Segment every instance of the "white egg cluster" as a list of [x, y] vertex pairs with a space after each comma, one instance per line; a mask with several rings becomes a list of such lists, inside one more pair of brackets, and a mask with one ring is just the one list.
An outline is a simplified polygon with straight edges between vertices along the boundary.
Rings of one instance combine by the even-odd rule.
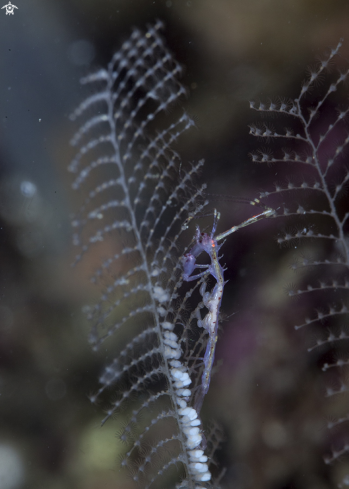
[[179, 406], [178, 413], [183, 432], [186, 438], [185, 444], [190, 461], [188, 468], [194, 480], [202, 482], [211, 480], [211, 474], [209, 470], [207, 462], [208, 458], [201, 449], [198, 449], [203, 439], [200, 420], [197, 411], [192, 407], [188, 406], [188, 401], [191, 395], [191, 391], [188, 387], [192, 382], [189, 375], [187, 367], [180, 362], [181, 352], [182, 354], [177, 335], [172, 331], [173, 327], [171, 323], [166, 321], [161, 324], [163, 331], [163, 339], [165, 346], [165, 356], [169, 361], [170, 373], [172, 381], [172, 385], [176, 395], [177, 405]]

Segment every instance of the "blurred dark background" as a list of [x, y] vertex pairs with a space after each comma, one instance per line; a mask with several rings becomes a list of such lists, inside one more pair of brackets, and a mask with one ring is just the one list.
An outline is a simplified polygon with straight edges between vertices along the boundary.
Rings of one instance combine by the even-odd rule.
[[[76, 197], [70, 187], [71, 179], [66, 169], [74, 152], [68, 143], [74, 131], [68, 116], [87, 93], [79, 84], [80, 77], [97, 67], [104, 66], [134, 26], [140, 27], [160, 17], [166, 24], [164, 35], [175, 56], [185, 67], [184, 82], [191, 95], [183, 104], [198, 126], [182, 139], [180, 150], [184, 162], [205, 158], [206, 164], [201, 180], [209, 183], [208, 192], [222, 196], [211, 204], [222, 212], [221, 231], [254, 214], [249, 207], [233, 204], [226, 196], [252, 198], [273, 187], [273, 181], [286, 177], [280, 168], [254, 165], [248, 155], [259, 143], [249, 136], [248, 125], [259, 118], [249, 107], [249, 100], [264, 100], [297, 96], [308, 65], [346, 36], [349, 26], [349, 5], [347, 0], [200, 0], [14, 0], [18, 9], [10, 16], [0, 9], [0, 258], [1, 262], [0, 339], [0, 489], [83, 489], [134, 488], [130, 481], [119, 474], [118, 459], [124, 448], [116, 435], [127, 413], [100, 428], [103, 410], [90, 404], [87, 396], [95, 391], [106, 352], [92, 353], [87, 341], [89, 326], [81, 309], [98, 296], [88, 279], [92, 265], [84, 261], [74, 270], [69, 217], [76, 208]], [[223, 360], [204, 405], [203, 418], [220, 420], [226, 436], [220, 463], [228, 468], [223, 487], [266, 489], [306, 488], [315, 489], [334, 487], [348, 468], [345, 460], [331, 468], [323, 464], [323, 454], [329, 449], [325, 425], [329, 414], [316, 358], [305, 351], [311, 338], [294, 331], [290, 310], [294, 307], [284, 290], [288, 283], [297, 280], [289, 266], [296, 250], [278, 248], [275, 239], [282, 223], [269, 219], [238, 233], [222, 248], [229, 267], [227, 293], [222, 307], [227, 316], [222, 328], [217, 358]], [[349, 42], [344, 40], [342, 56], [349, 57]]]

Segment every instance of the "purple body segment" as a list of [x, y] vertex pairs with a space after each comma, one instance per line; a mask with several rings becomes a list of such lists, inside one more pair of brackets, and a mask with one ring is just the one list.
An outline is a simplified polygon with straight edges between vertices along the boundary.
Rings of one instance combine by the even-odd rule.
[[192, 273], [194, 271], [195, 267], [196, 260], [193, 254], [189, 253], [188, 253], [181, 257], [181, 262], [183, 270], [183, 279], [188, 282], [189, 277]]

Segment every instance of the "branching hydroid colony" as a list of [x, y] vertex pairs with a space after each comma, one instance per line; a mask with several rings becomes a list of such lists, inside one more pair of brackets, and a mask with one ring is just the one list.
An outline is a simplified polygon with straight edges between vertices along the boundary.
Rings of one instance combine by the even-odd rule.
[[[90, 310], [89, 316], [93, 323], [90, 341], [97, 349], [108, 339], [108, 351], [115, 349], [116, 355], [100, 378], [101, 387], [92, 400], [96, 402], [108, 389], [113, 393], [114, 399], [103, 422], [124, 408], [130, 417], [120, 436], [126, 443], [126, 453], [121, 465], [130, 469], [134, 481], [145, 487], [175, 487], [195, 489], [218, 487], [218, 479], [212, 476], [210, 464], [219, 440], [216, 428], [203, 432], [200, 416], [201, 406], [209, 387], [217, 338], [219, 314], [224, 285], [223, 268], [219, 261], [217, 242], [238, 229], [274, 213], [269, 209], [222, 234], [215, 236], [219, 214], [215, 211], [213, 228], [210, 234], [203, 233], [197, 228], [193, 244], [189, 242], [186, 254], [180, 236], [206, 204], [202, 197], [205, 186], [195, 187], [194, 181], [203, 161], [185, 168], [173, 147], [179, 136], [194, 124], [186, 114], [159, 131], [160, 120], [186, 92], [178, 80], [182, 70], [167, 49], [159, 33], [162, 25], [158, 22], [144, 33], [137, 29], [113, 57], [107, 68], [86, 77], [82, 83], [98, 84], [99, 90], [84, 101], [73, 114], [72, 120], [84, 115], [86, 120], [71, 142], [80, 147], [69, 169], [76, 175], [73, 185], [75, 189], [87, 188], [87, 195], [73, 223], [76, 229], [74, 243], [81, 248], [76, 261], [100, 244], [101, 253], [108, 254], [108, 242], [112, 243], [112, 252], [95, 274], [94, 281], [103, 283], [103, 292], [97, 305]], [[201, 252], [209, 260], [210, 264], [195, 263]], [[207, 284], [210, 276], [216, 283], [213, 287]], [[190, 289], [183, 281], [194, 284]]]
[[[223, 233], [215, 234], [220, 214], [215, 210], [211, 232], [201, 232], [198, 226], [191, 242], [187, 224], [194, 221], [206, 205], [203, 196], [205, 186], [198, 187], [194, 181], [204, 161], [185, 167], [173, 147], [181, 134], [194, 124], [185, 112], [164, 127], [163, 122], [186, 92], [179, 80], [181, 69], [167, 49], [158, 31], [163, 27], [158, 21], [145, 32], [135, 29], [130, 38], [113, 57], [108, 67], [86, 77], [82, 82], [99, 88], [74, 111], [72, 119], [86, 118], [72, 141], [79, 149], [69, 168], [75, 174], [74, 187], [86, 196], [73, 222], [75, 229], [74, 242], [80, 248], [77, 261], [99, 247], [98, 253], [107, 257], [92, 279], [101, 285], [102, 293], [97, 305], [89, 309], [89, 317], [93, 323], [90, 340], [96, 350], [105, 343], [116, 354], [100, 377], [100, 388], [92, 400], [113, 398], [103, 423], [123, 410], [128, 421], [119, 436], [125, 443], [125, 456], [120, 464], [131, 471], [133, 480], [142, 487], [206, 489], [219, 487], [220, 476], [212, 468], [213, 457], [220, 440], [216, 427], [204, 431], [200, 417], [201, 408], [210, 385], [218, 333], [219, 314], [225, 283], [219, 242], [242, 227], [275, 214], [270, 208]], [[288, 229], [278, 240], [281, 245], [306, 242], [308, 255], [311, 251], [316, 257], [303, 256], [293, 264], [293, 269], [308, 271], [304, 284], [289, 289], [290, 296], [299, 298], [300, 309], [310, 310], [308, 317], [295, 327], [316, 328], [317, 342], [308, 351], [318, 351], [325, 371], [333, 382], [326, 394], [336, 400], [349, 391], [344, 375], [349, 362], [345, 353], [348, 340], [349, 244], [347, 236], [349, 213], [347, 190], [349, 179], [344, 157], [349, 140], [345, 126], [349, 113], [347, 107], [336, 110], [342, 85], [349, 77], [349, 70], [327, 75], [328, 83], [319, 88], [318, 83], [339, 54], [340, 44], [309, 73], [296, 100], [280, 100], [266, 104], [251, 103], [251, 107], [264, 115], [273, 114], [292, 121], [292, 127], [280, 131], [264, 123], [251, 127], [251, 134], [261, 139], [274, 140], [274, 156], [267, 148], [251, 154], [254, 162], [292, 164], [288, 185], [277, 184], [274, 191], [260, 194], [266, 203], [272, 201], [279, 214], [296, 222], [296, 227]], [[346, 407], [344, 413], [328, 424], [331, 429], [336, 429], [334, 451], [325, 460], [331, 462], [349, 451], [343, 433], [349, 418]], [[289, 148], [277, 148], [286, 141]], [[315, 85], [317, 98], [311, 94]], [[297, 170], [297, 165], [302, 167], [302, 175]]]
[[[304, 81], [299, 96], [294, 100], [281, 100], [267, 104], [250, 103], [252, 108], [264, 114], [276, 114], [287, 119], [287, 128], [281, 131], [273, 129], [265, 123], [251, 127], [251, 134], [260, 138], [274, 141], [276, 147], [273, 155], [267, 149], [252, 153], [253, 161], [288, 165], [288, 181], [286, 185], [276, 184], [274, 191], [262, 193], [261, 197], [273, 200], [273, 204], [282, 207], [278, 214], [294, 220], [295, 226], [288, 229], [277, 241], [282, 245], [295, 243], [298, 249], [302, 243], [307, 253], [292, 264], [293, 269], [307, 272], [303, 286], [289, 288], [289, 296], [299, 298], [299, 308], [307, 311], [307, 316], [295, 329], [314, 327], [318, 340], [308, 351], [318, 351], [323, 365], [322, 370], [328, 373], [332, 387], [327, 389], [327, 396], [337, 398], [335, 411], [344, 406], [344, 412], [349, 413], [343, 396], [349, 389], [345, 376], [349, 361], [346, 351], [349, 338], [348, 321], [349, 308], [348, 299], [349, 289], [348, 192], [349, 176], [347, 161], [349, 137], [345, 123], [349, 114], [349, 107], [340, 107], [339, 102], [344, 99], [341, 90], [349, 78], [347, 63], [339, 57], [341, 45], [341, 41], [316, 67], [310, 68], [308, 78]], [[334, 443], [332, 455], [326, 457], [326, 463], [331, 462], [349, 451], [349, 444], [345, 442], [345, 424], [349, 419], [348, 413], [330, 422], [327, 427], [338, 430], [333, 436]], [[346, 67], [340, 70], [328, 69], [337, 61]], [[277, 141], [287, 144], [290, 148], [277, 150]], [[314, 97], [311, 93], [316, 88]], [[297, 274], [297, 280], [302, 278]]]
[[[120, 251], [107, 259], [94, 277], [107, 283], [99, 303], [89, 314], [93, 324], [90, 341], [97, 348], [121, 328], [133, 331], [122, 347], [118, 346], [118, 354], [99, 379], [101, 386], [93, 401], [112, 385], [117, 395], [103, 422], [130, 401], [133, 408], [130, 420], [120, 437], [125, 441], [132, 439], [122, 464], [132, 469], [133, 478], [148, 487], [158, 480], [159, 486], [174, 477], [181, 465], [182, 487], [195, 488], [211, 478], [206, 457], [200, 447], [203, 439], [201, 424], [196, 411], [190, 406], [193, 393], [187, 388], [191, 383], [189, 366], [182, 358], [181, 338], [183, 333], [182, 318], [190, 293], [179, 303], [180, 266], [175, 259], [184, 220], [202, 209], [197, 201], [204, 188], [193, 190], [192, 181], [203, 162], [198, 163], [187, 170], [180, 166], [180, 158], [171, 147], [181, 133], [194, 124], [185, 113], [167, 128], [155, 133], [153, 122], [157, 115], [167, 110], [186, 93], [178, 80], [182, 70], [167, 50], [159, 33], [162, 24], [158, 22], [144, 33], [137, 29], [113, 57], [108, 67], [84, 79], [83, 83], [101, 83], [102, 89], [83, 102], [73, 115], [74, 119], [96, 106], [97, 112], [85, 122], [72, 141], [77, 145], [86, 136], [89, 140], [81, 146], [69, 169], [77, 174], [73, 187], [77, 189], [93, 178], [93, 184], [74, 224], [77, 228], [76, 243], [82, 245], [78, 260], [93, 245], [113, 236], [116, 230], [122, 240], [127, 242]], [[178, 182], [179, 167], [181, 178]]]

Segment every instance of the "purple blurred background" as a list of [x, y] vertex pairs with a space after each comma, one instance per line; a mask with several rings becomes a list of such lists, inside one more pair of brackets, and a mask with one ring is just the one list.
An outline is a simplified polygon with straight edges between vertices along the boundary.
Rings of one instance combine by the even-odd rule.
[[[183, 104], [198, 126], [183, 138], [178, 149], [185, 162], [205, 158], [206, 164], [201, 180], [209, 183], [209, 192], [223, 197], [211, 203], [221, 211], [221, 231], [254, 214], [250, 207], [232, 204], [225, 196], [252, 198], [273, 187], [274, 181], [285, 181], [292, 169], [255, 165], [247, 155], [261, 144], [249, 135], [248, 125], [261, 118], [249, 108], [249, 101], [294, 97], [298, 94], [308, 66], [349, 32], [349, 3], [345, 0], [137, 0], [15, 0], [16, 9], [13, 16], [0, 9], [0, 257], [1, 261], [0, 340], [0, 489], [100, 489], [136, 487], [118, 468], [118, 458], [125, 448], [115, 435], [127, 418], [127, 411], [100, 429], [103, 410], [90, 404], [87, 396], [95, 391], [106, 352], [92, 353], [87, 341], [89, 326], [81, 309], [97, 298], [97, 292], [87, 279], [101, 257], [93, 256], [72, 270], [73, 255], [69, 217], [76, 208], [77, 198], [71, 189], [67, 167], [74, 152], [68, 143], [74, 131], [69, 115], [87, 93], [79, 84], [79, 78], [96, 67], [104, 66], [134, 26], [140, 27], [160, 17], [166, 24], [164, 35], [176, 58], [186, 67], [183, 81], [191, 95]], [[291, 301], [286, 292], [287, 284], [300, 280], [289, 267], [298, 250], [278, 247], [275, 237], [287, 223], [268, 219], [248, 228], [228, 239], [222, 250], [229, 269], [223, 310], [227, 317], [222, 325], [216, 358], [222, 360], [203, 408], [204, 420], [218, 419], [226, 435], [220, 462], [228, 468], [223, 487], [238, 489], [322, 489], [334, 487], [348, 468], [348, 460], [329, 468], [322, 460], [331, 443], [324, 425], [333, 412], [328, 408], [317, 356], [305, 351], [312, 342], [311, 332], [294, 332], [295, 317], [307, 305]], [[343, 41], [342, 56], [349, 58], [349, 41]]]

